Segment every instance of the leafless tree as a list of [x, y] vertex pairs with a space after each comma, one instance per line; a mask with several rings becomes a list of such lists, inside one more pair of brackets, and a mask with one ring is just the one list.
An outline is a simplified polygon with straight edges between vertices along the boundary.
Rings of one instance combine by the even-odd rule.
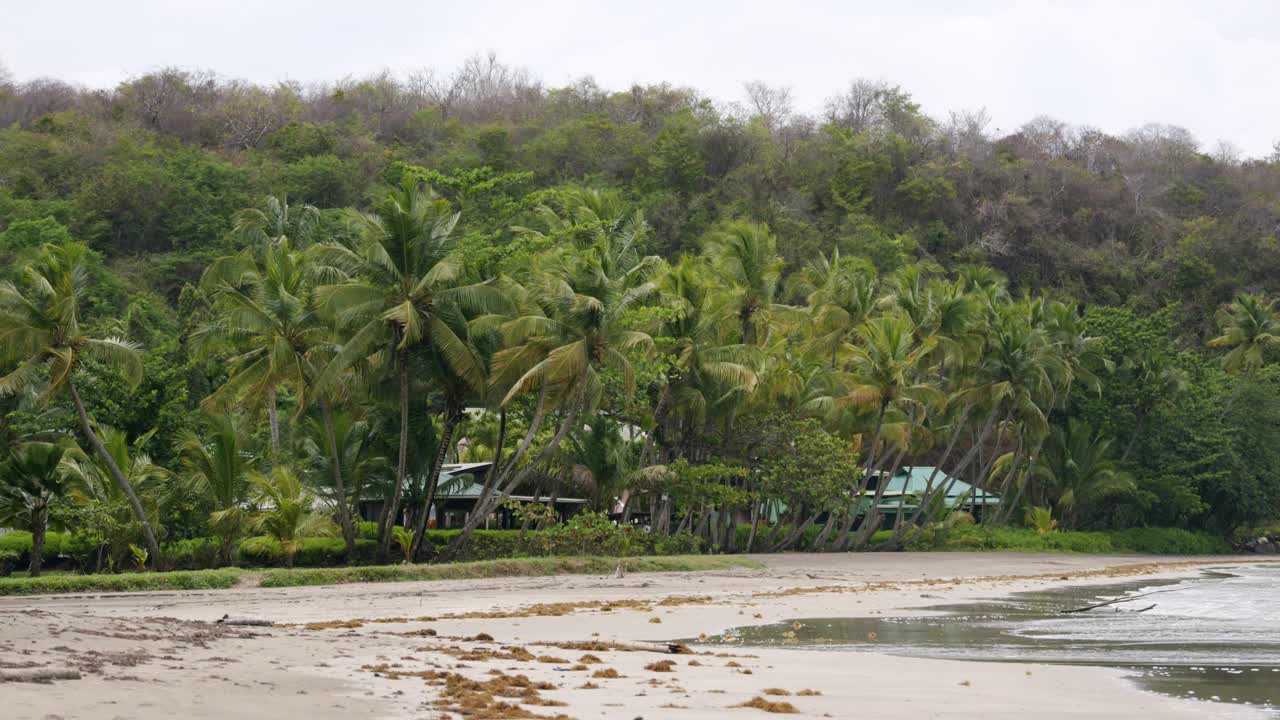
[[1240, 147], [1229, 141], [1225, 140], [1219, 140], [1215, 146], [1211, 154], [1216, 161], [1227, 166], [1238, 166], [1241, 162], [1243, 156], [1243, 152]]
[[784, 125], [793, 113], [793, 100], [791, 88], [780, 86], [775, 87], [758, 80], [745, 82], [745, 90], [750, 108], [766, 129], [772, 131]]
[[466, 121], [488, 121], [501, 115], [514, 119], [526, 116], [542, 103], [543, 97], [543, 86], [524, 69], [511, 66], [499, 61], [495, 53], [475, 55], [467, 59], [452, 77], [443, 93], [443, 108], [447, 114]]
[[986, 108], [976, 110], [951, 112], [946, 123], [941, 126], [940, 131], [946, 149], [954, 155], [976, 161], [985, 158], [991, 151], [991, 142], [986, 133], [991, 119]]
[[286, 124], [297, 115], [299, 102], [299, 88], [295, 85], [283, 83], [272, 90], [241, 81], [234, 81], [225, 85], [220, 92], [219, 114], [222, 118], [224, 143], [229, 146], [241, 150], [257, 147], [272, 132]]
[[826, 106], [826, 114], [829, 122], [856, 132], [862, 132], [882, 124], [884, 120], [883, 109], [883, 100], [892, 87], [884, 81], [859, 78], [852, 81], [844, 92], [828, 100]]
[[143, 128], [175, 135], [187, 141], [210, 144], [217, 138], [217, 122], [212, 113], [218, 101], [220, 87], [216, 75], [210, 71], [189, 71], [168, 67], [124, 82], [117, 88], [116, 97], [126, 115], [133, 117]]

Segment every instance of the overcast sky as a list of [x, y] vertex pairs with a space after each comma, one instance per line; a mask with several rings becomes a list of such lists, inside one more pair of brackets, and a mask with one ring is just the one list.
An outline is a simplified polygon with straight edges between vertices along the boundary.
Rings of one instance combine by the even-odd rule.
[[660, 81], [696, 88], [720, 100], [741, 100], [743, 81], [755, 79], [792, 88], [801, 111], [814, 112], [853, 77], [882, 79], [902, 85], [936, 118], [951, 110], [987, 108], [994, 129], [1011, 130], [1039, 114], [1118, 133], [1152, 121], [1190, 128], [1206, 149], [1225, 139], [1252, 156], [1267, 155], [1280, 136], [1280, 6], [1275, 0], [1165, 0], [1153, 2], [946, 1], [923, 2], [639, 0], [623, 3], [586, 0], [465, 1], [241, 0], [66, 0], [40, 3], [5, 1], [0, 28], [0, 61], [20, 80], [44, 75], [101, 88], [164, 65], [210, 69], [224, 76], [264, 82], [329, 80], [386, 69], [405, 72], [427, 66], [450, 71], [469, 55], [494, 50], [503, 61], [526, 68], [552, 86], [589, 74], [607, 89]]

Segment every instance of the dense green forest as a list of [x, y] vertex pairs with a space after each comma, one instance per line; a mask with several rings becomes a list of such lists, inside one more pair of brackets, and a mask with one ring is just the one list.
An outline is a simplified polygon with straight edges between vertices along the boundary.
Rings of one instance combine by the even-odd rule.
[[[814, 116], [795, 111], [786, 90], [748, 82], [743, 102], [728, 104], [670, 85], [604, 90], [588, 79], [553, 89], [491, 57], [476, 57], [451, 74], [379, 75], [318, 86], [260, 86], [169, 68], [100, 91], [0, 74], [0, 362], [5, 462], [0, 470], [0, 526], [68, 530], [102, 567], [144, 562], [187, 538], [213, 538], [218, 561], [229, 562], [245, 537], [266, 536], [294, 553], [304, 536], [334, 533], [353, 560], [362, 541], [381, 554], [431, 555], [425, 525], [442, 463], [496, 461], [473, 519], [443, 555], [459, 553], [480, 519], [515, 491], [589, 498], [592, 511], [647, 515], [652, 535], [724, 550], [898, 548], [922, 528], [950, 523], [935, 476], [909, 512], [881, 518], [879, 473], [931, 465], [1005, 499], [982, 523], [1085, 530], [1172, 526], [1224, 535], [1280, 519], [1280, 377], [1271, 366], [1280, 329], [1271, 296], [1280, 291], [1280, 156], [1258, 161], [1204, 153], [1186, 130], [1153, 124], [1118, 137], [1040, 117], [1004, 137], [990, 135], [982, 112], [927, 118], [903, 87], [855, 80]], [[554, 519], [524, 508], [525, 525], [551, 529]], [[354, 510], [368, 499], [386, 501], [362, 524]]]

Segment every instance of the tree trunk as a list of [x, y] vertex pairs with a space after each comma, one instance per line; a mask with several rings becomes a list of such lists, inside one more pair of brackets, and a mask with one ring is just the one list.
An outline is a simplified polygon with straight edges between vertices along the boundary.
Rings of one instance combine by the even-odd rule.
[[86, 410], [73, 380], [69, 379], [67, 385], [78, 415], [82, 431], [100, 459], [106, 464], [111, 475], [126, 497], [136, 520], [140, 523], [153, 566], [159, 568], [163, 566], [163, 556], [155, 533], [138, 496], [106, 448], [93, 430]]
[[803, 536], [804, 532], [813, 524], [820, 513], [814, 511], [787, 536], [770, 550], [770, 552], [779, 552], [785, 550], [790, 547]]
[[881, 403], [870, 445], [867, 450], [867, 457], [862, 475], [855, 489], [850, 495], [848, 502], [848, 516], [842, 524], [841, 529], [833, 544], [833, 549], [838, 549], [844, 546], [857, 519], [860, 509], [861, 499], [864, 495], [875, 469], [873, 465], [876, 455], [876, 450], [883, 427], [889, 401], [884, 399]]
[[526, 434], [512, 455], [501, 468], [495, 467], [494, 487], [495, 491], [478, 501], [463, 528], [461, 534], [469, 535], [501, 501], [513, 486], [506, 482], [508, 477], [515, 469], [533, 441], [546, 413], [545, 405], [546, 391], [545, 386], [540, 389], [537, 403]]
[[760, 522], [762, 517], [766, 511], [767, 505], [762, 508], [762, 504], [758, 502], [754, 502], [752, 509], [752, 520], [751, 529], [747, 541], [745, 552], [749, 553], [752, 551]]
[[48, 503], [42, 502], [37, 509], [33, 510], [31, 514], [31, 527], [32, 541], [29, 568], [30, 577], [39, 577], [41, 572], [48, 520]]
[[[924, 494], [920, 497], [917, 507], [907, 522], [896, 526], [893, 534], [882, 549], [896, 550], [908, 531], [915, 526], [933, 503], [941, 488], [943, 500], [953, 485], [955, 479], [965, 469], [976, 453], [976, 448], [972, 448], [961, 460], [954, 472], [946, 474], [952, 479], [942, 488], [935, 486], [937, 475], [942, 470], [957, 444], [960, 437], [963, 433], [972, 405], [965, 407], [949, 440], [943, 455], [938, 461], [927, 482]], [[992, 413], [985, 424], [977, 442], [984, 442], [994, 421], [994, 413]]]
[[345, 488], [333, 421], [332, 410], [327, 399], [322, 396], [319, 401], [329, 447], [330, 460], [335, 492], [339, 521], [346, 549], [346, 562], [355, 562], [356, 556], [354, 530]]
[[[883, 522], [883, 515], [879, 509], [888, 481], [895, 477], [910, 446], [910, 437], [908, 437], [902, 448], [894, 458], [885, 477], [885, 481], [878, 483], [877, 488], [868, 511], [868, 517], [864, 519], [864, 525], [854, 536], [850, 545], [850, 549], [859, 550], [867, 543]], [[914, 411], [909, 422], [914, 427]]]
[[271, 445], [272, 463], [278, 458], [280, 449], [280, 432], [276, 393], [276, 389], [273, 387], [268, 390], [267, 406], [268, 411]]
[[442, 554], [441, 561], [451, 561], [460, 557], [479, 522], [483, 522], [483, 518], [488, 515], [487, 511], [476, 523], [471, 522], [486, 504], [494, 489], [501, 463], [507, 425], [505, 408], [501, 408], [499, 412], [500, 418], [497, 441], [491, 466], [487, 472], [482, 491], [474, 506], [471, 514], [466, 518], [462, 529]]
[[430, 471], [425, 480], [425, 488], [424, 499], [415, 526], [412, 547], [411, 558], [419, 558], [423, 546], [430, 515], [434, 501], [440, 474], [446, 458], [453, 434], [463, 415], [463, 408], [458, 404], [450, 401], [447, 406], [444, 427]]
[[1139, 439], [1142, 428], [1146, 418], [1146, 413], [1142, 412], [1137, 415], [1131, 437], [1123, 453], [1120, 458], [1120, 462], [1126, 462], [1130, 456]]
[[409, 436], [409, 394], [408, 353], [407, 349], [400, 349], [397, 353], [399, 365], [399, 381], [400, 427], [396, 478], [391, 497], [384, 506], [379, 531], [379, 558], [385, 560], [389, 555], [392, 532], [398, 513], [404, 486], [407, 467], [407, 451]]

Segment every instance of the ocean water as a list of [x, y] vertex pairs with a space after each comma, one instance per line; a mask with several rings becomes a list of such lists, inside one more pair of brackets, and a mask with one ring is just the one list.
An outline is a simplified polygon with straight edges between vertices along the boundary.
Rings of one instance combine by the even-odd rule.
[[[767, 645], [823, 649], [850, 649], [941, 658], [994, 661], [1083, 664], [1126, 668], [1142, 687], [1168, 694], [1211, 701], [1246, 703], [1274, 710], [1280, 706], [1280, 566], [1243, 566], [1214, 570], [1190, 580], [1063, 588], [1017, 594], [989, 601], [932, 607], [928, 615], [902, 618], [811, 618], [770, 625], [735, 629], [716, 639], [738, 645]], [[1060, 611], [1115, 599], [1127, 601], [1079, 613], [1064, 614]]]

